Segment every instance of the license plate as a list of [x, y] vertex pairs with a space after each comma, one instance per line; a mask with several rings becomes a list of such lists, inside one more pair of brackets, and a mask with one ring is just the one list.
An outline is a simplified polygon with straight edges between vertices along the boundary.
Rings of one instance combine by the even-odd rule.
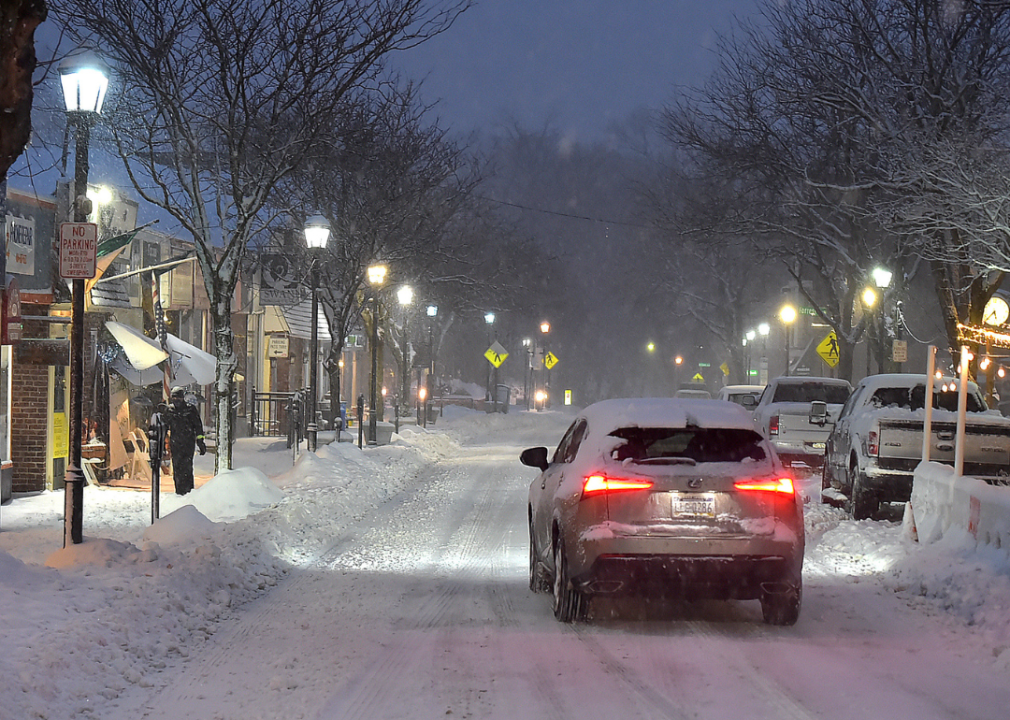
[[674, 515], [684, 515], [714, 517], [714, 498], [710, 497], [696, 497], [681, 495], [673, 496], [672, 503], [672, 510]]

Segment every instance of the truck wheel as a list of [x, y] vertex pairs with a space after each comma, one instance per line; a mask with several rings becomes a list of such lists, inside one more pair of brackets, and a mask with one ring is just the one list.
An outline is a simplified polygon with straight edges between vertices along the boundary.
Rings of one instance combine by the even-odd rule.
[[858, 520], [870, 519], [878, 511], [879, 503], [871, 492], [865, 489], [865, 475], [859, 472], [858, 468], [854, 463], [849, 472], [850, 481], [849, 512], [853, 519]]

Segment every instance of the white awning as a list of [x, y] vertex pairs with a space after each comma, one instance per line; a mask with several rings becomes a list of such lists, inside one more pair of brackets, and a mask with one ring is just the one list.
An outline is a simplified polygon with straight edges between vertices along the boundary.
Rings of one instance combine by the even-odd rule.
[[184, 386], [193, 384], [206, 385], [214, 383], [216, 372], [216, 357], [169, 333], [166, 338], [168, 353], [155, 341], [134, 328], [114, 321], [107, 321], [106, 326], [123, 349], [128, 363], [118, 358], [109, 365], [134, 385], [144, 386], [162, 382], [164, 375], [163, 362], [171, 358], [172, 384]]
[[129, 326], [113, 321], [107, 321], [105, 325], [123, 349], [130, 364], [133, 368], [139, 371], [148, 369], [167, 359], [170, 355], [160, 347], [159, 343], [146, 336], [138, 330]]

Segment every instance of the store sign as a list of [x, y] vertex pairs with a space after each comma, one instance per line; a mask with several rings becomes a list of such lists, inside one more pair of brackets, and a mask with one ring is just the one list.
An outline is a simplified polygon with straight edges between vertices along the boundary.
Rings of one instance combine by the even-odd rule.
[[34, 255], [35, 239], [35, 219], [18, 217], [6, 215], [6, 271], [13, 274], [34, 275], [35, 269]]

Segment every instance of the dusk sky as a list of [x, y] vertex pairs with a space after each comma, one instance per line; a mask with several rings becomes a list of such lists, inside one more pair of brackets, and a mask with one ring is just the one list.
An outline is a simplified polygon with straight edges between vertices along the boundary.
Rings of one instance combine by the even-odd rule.
[[479, 0], [447, 33], [398, 58], [404, 72], [412, 78], [424, 78], [426, 100], [441, 99], [437, 112], [451, 126], [461, 131], [490, 128], [513, 117], [528, 125], [548, 124], [587, 140], [602, 132], [611, 120], [620, 120], [641, 107], [657, 108], [671, 98], [677, 85], [700, 84], [715, 64], [714, 43], [717, 34], [730, 31], [733, 17], [752, 17], [760, 0], [546, 0]]

